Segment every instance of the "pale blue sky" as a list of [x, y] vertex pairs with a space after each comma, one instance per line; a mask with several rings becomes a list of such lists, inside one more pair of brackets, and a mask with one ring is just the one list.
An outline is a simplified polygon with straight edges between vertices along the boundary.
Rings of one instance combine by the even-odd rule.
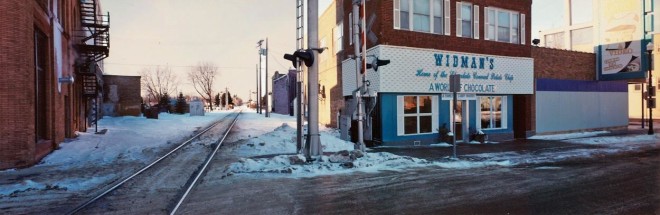
[[[111, 13], [111, 48], [110, 57], [105, 60], [105, 70], [106, 74], [137, 75], [139, 71], [146, 67], [158, 65], [169, 65], [179, 77], [181, 90], [186, 94], [195, 95], [186, 76], [191, 66], [201, 61], [212, 61], [220, 68], [221, 75], [217, 78], [215, 88], [219, 90], [228, 87], [231, 93], [248, 100], [248, 91], [255, 89], [256, 65], [258, 61], [256, 42], [261, 39], [269, 38], [270, 53], [269, 64], [269, 76], [276, 71], [285, 71], [290, 68], [290, 62], [283, 59], [282, 54], [292, 52], [295, 48], [295, 0], [198, 0], [192, 1], [170, 0], [102, 0], [103, 10]], [[532, 8], [532, 34], [535, 39], [539, 30], [560, 26], [563, 22], [563, 0], [534, 0]], [[332, 0], [319, 0], [320, 15]]]
[[563, 0], [533, 0], [532, 7], [532, 39], [538, 38], [538, 31], [542, 30], [559, 27], [563, 25], [565, 17], [564, 14], [564, 9]]

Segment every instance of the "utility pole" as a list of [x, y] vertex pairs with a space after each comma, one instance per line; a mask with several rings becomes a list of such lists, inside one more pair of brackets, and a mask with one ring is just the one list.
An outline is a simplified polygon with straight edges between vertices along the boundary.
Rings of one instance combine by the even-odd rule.
[[226, 86], [225, 98], [226, 96], [225, 101], [225, 106], [226, 110], [229, 110], [229, 98], [228, 89]]
[[259, 112], [260, 115], [262, 113], [262, 109], [261, 102], [263, 102], [263, 97], [262, 99], [263, 94], [262, 83], [262, 75], [261, 77], [262, 71], [262, 44], [264, 41], [265, 40], [261, 40], [257, 42], [259, 49], [259, 64], [258, 68], [259, 72], [259, 91], [258, 96], [260, 100], [258, 112]]
[[[354, 147], [356, 150], [365, 151], [363, 124], [364, 116], [362, 97], [363, 84], [366, 78], [366, 40], [364, 32], [365, 24], [364, 16], [365, 10], [365, 0], [353, 0], [353, 19], [354, 27], [353, 25], [354, 39], [354, 49], [356, 64], [356, 86], [357, 86], [355, 99], [357, 100], [358, 134], [358, 141]], [[362, 19], [362, 32], [360, 29], [360, 25], [358, 21]], [[362, 54], [360, 54], [360, 49], [362, 50]]]
[[[318, 156], [322, 155], [322, 150], [320, 140], [318, 121], [318, 62], [314, 62], [311, 67], [309, 67], [308, 81], [309, 111], [308, 132], [308, 136], [311, 156]], [[308, 49], [318, 48], [318, 0], [308, 0], [308, 16], [307, 18], [309, 27], [308, 30]], [[318, 51], [310, 51], [314, 59], [318, 59]]]
[[256, 90], [256, 109], [257, 113], [261, 113], [259, 112], [260, 106], [259, 89], [259, 67], [260, 66], [256, 65], [256, 83], [257, 81]]
[[265, 76], [266, 79], [265, 84], [266, 98], [265, 103], [266, 103], [265, 107], [266, 111], [265, 117], [269, 117], [269, 97], [268, 83], [273, 79], [269, 78], [268, 71], [268, 38], [266, 38], [266, 47], [263, 51], [263, 53], [265, 56], [265, 71], [266, 69]]

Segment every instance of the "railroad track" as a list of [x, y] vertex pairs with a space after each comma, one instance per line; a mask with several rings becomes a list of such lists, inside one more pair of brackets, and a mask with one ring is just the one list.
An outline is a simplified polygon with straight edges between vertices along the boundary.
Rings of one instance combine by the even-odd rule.
[[[151, 163], [138, 170], [134, 173], [111, 186], [78, 206], [66, 214], [75, 214], [84, 210], [88, 210], [93, 205], [100, 205], [102, 211], [108, 204], [99, 203], [102, 199], [106, 199], [112, 194], [118, 192], [119, 189], [124, 189], [123, 193], [118, 195], [128, 194], [129, 197], [123, 197], [115, 198], [119, 205], [125, 205], [129, 207], [128, 211], [139, 208], [130, 208], [131, 204], [135, 204], [135, 206], [140, 206], [140, 204], [135, 202], [140, 196], [146, 199], [155, 196], [160, 196], [163, 191], [170, 194], [159, 198], [175, 197], [160, 205], [166, 205], [166, 208], [159, 208], [163, 212], [167, 211], [170, 214], [174, 214], [185, 201], [194, 187], [205, 173], [209, 164], [221, 146], [227, 136], [233, 127], [242, 111], [233, 113], [214, 123], [187, 140], [181, 143], [176, 147]], [[184, 180], [173, 172], [178, 168], [181, 170], [193, 170], [190, 177], [185, 180], [185, 182], [178, 185], [179, 190], [175, 192], [177, 185], [170, 184], [170, 188], [165, 188], [159, 189], [153, 188], [149, 188], [136, 191], [131, 189], [130, 183], [135, 183], [132, 185], [152, 186], [158, 186], [158, 182], [163, 182], [165, 177], [161, 178], [155, 178], [159, 175], [168, 174], [170, 178], [175, 177], [179, 180]], [[197, 162], [197, 167], [187, 168], [183, 165], [187, 162], [195, 163], [193, 162], [201, 158], [197, 155], [199, 151], [208, 153], [201, 165]], [[221, 138], [213, 138], [201, 139], [202, 135], [209, 134], [209, 131], [218, 129], [218, 125], [223, 125], [219, 127], [221, 131]], [[208, 148], [204, 143], [213, 148], [210, 153], [207, 152]], [[157, 206], [151, 205], [141, 205], [143, 207], [158, 206], [155, 204]], [[200, 144], [192, 145], [193, 141]], [[131, 203], [122, 204], [122, 201]], [[187, 147], [189, 152], [184, 151]]]

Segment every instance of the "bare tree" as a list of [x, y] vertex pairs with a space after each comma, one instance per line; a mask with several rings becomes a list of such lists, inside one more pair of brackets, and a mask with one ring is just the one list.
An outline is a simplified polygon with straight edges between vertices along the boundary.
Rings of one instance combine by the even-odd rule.
[[188, 74], [189, 79], [192, 83], [195, 90], [200, 96], [210, 104], [211, 110], [213, 107], [212, 100], [213, 92], [212, 92], [214, 80], [218, 72], [218, 68], [213, 63], [209, 62], [201, 62], [194, 66]]
[[177, 78], [169, 67], [160, 67], [158, 66], [154, 68], [145, 68], [140, 72], [141, 78], [141, 84], [147, 95], [148, 102], [154, 101], [158, 101], [164, 94], [173, 95], [177, 94], [178, 82]]

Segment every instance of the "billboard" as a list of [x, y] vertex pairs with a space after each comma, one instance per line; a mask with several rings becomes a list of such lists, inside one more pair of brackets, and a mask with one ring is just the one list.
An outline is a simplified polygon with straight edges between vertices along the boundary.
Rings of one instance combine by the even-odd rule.
[[619, 0], [599, 0], [597, 17], [599, 25], [599, 30], [598, 69], [599, 80], [615, 80], [645, 78], [646, 63], [645, 56], [643, 52], [646, 44], [644, 40], [644, 21], [642, 1], [628, 1], [624, 4]]

